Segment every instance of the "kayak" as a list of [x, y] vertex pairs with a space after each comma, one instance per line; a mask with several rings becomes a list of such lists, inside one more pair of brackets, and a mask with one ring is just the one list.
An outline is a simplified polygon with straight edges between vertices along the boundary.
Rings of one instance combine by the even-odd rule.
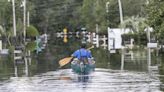
[[74, 72], [78, 74], [88, 74], [93, 71], [94, 71], [95, 67], [95, 60], [91, 58], [88, 58], [88, 62], [86, 65], [85, 63], [81, 61], [76, 58], [75, 57], [71, 63], [71, 67], [73, 71]]

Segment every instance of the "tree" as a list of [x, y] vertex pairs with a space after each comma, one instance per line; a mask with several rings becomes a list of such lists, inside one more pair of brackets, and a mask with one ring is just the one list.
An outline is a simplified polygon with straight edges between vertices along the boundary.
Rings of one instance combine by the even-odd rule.
[[124, 28], [128, 28], [132, 31], [128, 34], [123, 34], [122, 36], [124, 39], [129, 38], [127, 39], [132, 38], [135, 40], [135, 44], [140, 45], [146, 45], [147, 41], [145, 29], [148, 25], [145, 23], [146, 18], [145, 20], [145, 18], [137, 17], [132, 17], [130, 18], [126, 18], [128, 19], [124, 20], [123, 24], [121, 26]]
[[39, 36], [39, 32], [38, 31], [34, 26], [30, 25], [29, 28], [28, 26], [26, 32], [27, 30], [27, 37], [34, 37]]
[[90, 31], [95, 31], [95, 27], [97, 27], [94, 25], [98, 24], [100, 28], [99, 27], [100, 31], [101, 32], [106, 31], [107, 26], [106, 13], [106, 8], [105, 3], [106, 5], [106, 0], [100, 0], [102, 1], [98, 0], [84, 0], [83, 2], [83, 6], [81, 8], [81, 24], [82, 22], [84, 26]]
[[122, 0], [123, 12], [124, 17], [129, 17], [136, 16], [134, 17], [138, 16], [141, 17], [145, 17], [145, 14], [146, 16], [144, 5], [145, 7], [146, 0]]
[[157, 39], [161, 42], [159, 43], [164, 43], [163, 38], [164, 40], [163, 34], [164, 36], [164, 6], [163, 8], [164, 4], [164, 1], [162, 0], [149, 0], [149, 2], [147, 6], [147, 10], [148, 16], [147, 14], [148, 18], [148, 23], [150, 26], [151, 27], [154, 29], [154, 35], [156, 35]]
[[[34, 7], [35, 12], [33, 12], [32, 17], [31, 19], [33, 24], [41, 31], [39, 32], [47, 32], [45, 31], [51, 32], [58, 31], [62, 31], [64, 27], [68, 27], [69, 30], [74, 30], [79, 27], [85, 27], [89, 30], [87, 31], [95, 31], [95, 25], [98, 24], [100, 29], [100, 32], [106, 32], [108, 26], [112, 28], [114, 28], [118, 27], [120, 23], [119, 12], [118, 1], [116, 0], [61, 0], [48, 0], [44, 1], [34, 0], [29, 1], [32, 2]], [[144, 16], [144, 11], [143, 7], [145, 3], [145, 1], [143, 0], [122, 0], [122, 2], [124, 17], [139, 16]], [[110, 2], [109, 7], [109, 12], [107, 15], [106, 10], [106, 2]], [[133, 7], [136, 6], [138, 7]]]

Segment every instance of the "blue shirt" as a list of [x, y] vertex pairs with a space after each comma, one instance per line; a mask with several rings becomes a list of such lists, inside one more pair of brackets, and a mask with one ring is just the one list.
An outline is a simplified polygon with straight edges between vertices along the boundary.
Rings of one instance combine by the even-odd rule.
[[83, 58], [81, 57], [87, 58], [91, 58], [92, 56], [90, 52], [90, 51], [87, 50], [83, 48], [82, 48], [78, 50], [73, 53], [73, 56], [79, 59]]

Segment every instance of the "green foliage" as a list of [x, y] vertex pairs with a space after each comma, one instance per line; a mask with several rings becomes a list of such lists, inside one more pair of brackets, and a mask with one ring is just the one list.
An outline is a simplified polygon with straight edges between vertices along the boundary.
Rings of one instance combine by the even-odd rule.
[[[27, 28], [27, 36], [33, 37], [39, 34], [40, 33], [45, 33], [45, 32], [49, 33], [58, 31], [62, 31], [64, 27], [66, 27], [71, 31], [73, 31], [77, 29], [82, 27], [86, 27], [88, 32], [89, 31], [94, 31], [95, 33], [96, 28], [96, 24], [98, 24], [100, 29], [99, 32], [102, 33], [106, 33], [107, 31], [107, 27], [114, 28], [119, 27], [120, 21], [119, 11], [118, 2], [117, 0], [40, 0], [28, 0], [27, 3], [27, 10], [30, 11], [30, 23], [36, 27], [39, 31], [39, 32], [34, 28]], [[1, 0], [0, 3], [0, 24], [5, 30], [5, 34], [9, 39], [11, 35], [12, 36], [13, 29], [12, 28], [13, 24], [12, 19], [12, 5], [11, 1], [10, 3], [6, 0]], [[121, 0], [123, 8], [123, 12], [124, 18], [125, 20], [125, 17], [131, 18], [133, 16], [137, 17], [135, 16], [144, 17], [145, 15], [144, 9], [143, 7], [145, 3], [145, 0]], [[23, 33], [22, 28], [23, 30], [23, 9], [19, 6], [22, 4], [22, 0], [16, 0], [15, 3], [16, 7], [16, 11], [17, 31], [17, 35], [21, 38]], [[109, 12], [107, 14], [106, 9], [106, 3], [109, 2], [109, 9], [108, 7]], [[34, 31], [28, 31], [30, 30], [36, 30]]]
[[[135, 33], [123, 34], [122, 37], [123, 41], [130, 41], [131, 38], [133, 38], [135, 43], [133, 44], [140, 45], [146, 45], [147, 43], [147, 37], [146, 32], [137, 32], [139, 33]], [[123, 44], [124, 44], [124, 43], [123, 42]]]
[[145, 18], [139, 17], [131, 17], [129, 18], [130, 17], [126, 18], [121, 26], [124, 28], [129, 28], [130, 29], [135, 33], [144, 31], [144, 30], [147, 26], [147, 24], [145, 22]]
[[164, 4], [164, 1], [162, 0], [151, 0], [147, 6], [148, 19], [148, 23], [152, 28], [153, 26], [154, 32], [155, 30], [154, 34], [158, 39], [161, 43], [164, 38], [163, 37], [164, 33], [163, 35], [164, 31], [164, 6], [163, 8]]
[[9, 53], [10, 55], [13, 54], [15, 47], [14, 46], [10, 46], [9, 49]]
[[10, 30], [12, 26], [12, 6], [10, 5], [13, 5], [6, 0], [1, 0], [0, 3], [0, 24], [3, 28], [3, 30]]
[[4, 33], [4, 29], [0, 24], [0, 35], [1, 37]]
[[[120, 23], [118, 1], [116, 0], [61, 0], [49, 0], [43, 1], [35, 0], [31, 0], [31, 1], [33, 4], [35, 10], [31, 16], [32, 16], [31, 21], [41, 32], [42, 29], [42, 32], [46, 32], [62, 31], [63, 28], [66, 27], [73, 31], [81, 27], [86, 27], [88, 31], [95, 31], [96, 24], [100, 25], [99, 26], [100, 31], [98, 32], [106, 32], [108, 26], [112, 28], [114, 28], [118, 27]], [[145, 0], [121, 0], [122, 2], [124, 17], [139, 16], [144, 16], [143, 11], [144, 11], [143, 6], [145, 2]], [[109, 4], [109, 9], [108, 7], [109, 12], [107, 14], [106, 9], [106, 4], [107, 2], [111, 2]], [[136, 6], [138, 7], [133, 7]]]
[[146, 15], [144, 5], [145, 7], [146, 0], [120, 0], [122, 1], [123, 13], [124, 17], [129, 17], [134, 16], [137, 17], [135, 16], [145, 17]]
[[137, 34], [136, 35], [134, 40], [136, 41], [136, 44], [141, 45], [142, 45], [146, 46], [148, 41], [147, 42], [147, 37], [146, 32], [141, 32]]
[[84, 26], [86, 26], [86, 28], [90, 31], [95, 31], [96, 24], [100, 25], [99, 26], [100, 32], [106, 32], [107, 25], [107, 21], [106, 16], [107, 16], [106, 9], [106, 5], [105, 7], [106, 3], [106, 0], [100, 0], [102, 1], [98, 0], [93, 0], [95, 1], [91, 0], [84, 0], [83, 3], [83, 5], [81, 9], [81, 20]]
[[108, 14], [107, 15], [108, 26], [111, 28], [117, 28], [119, 26], [120, 22], [119, 8], [117, 0], [111, 0], [110, 3], [108, 10], [109, 10]]
[[19, 20], [18, 18], [16, 29], [17, 27], [17, 35], [19, 35], [23, 34], [23, 30], [22, 32], [23, 28], [23, 23], [20, 18]]
[[140, 17], [130, 17], [132, 18], [128, 18], [125, 20], [124, 21], [123, 25], [120, 25], [124, 28], [129, 28], [132, 32], [131, 33], [122, 35], [124, 41], [125, 40], [130, 40], [130, 38], [133, 38], [135, 43], [135, 44], [140, 45], [146, 45], [147, 43], [147, 36], [145, 31], [144, 31], [147, 26], [146, 22], [144, 21], [147, 19]]
[[28, 44], [27, 42], [26, 49], [27, 50], [34, 51], [36, 49], [37, 43], [35, 42], [29, 42]]
[[39, 35], [39, 33], [37, 29], [33, 26], [32, 25], [28, 27], [27, 28], [27, 32], [26, 30], [27, 37], [35, 37]]

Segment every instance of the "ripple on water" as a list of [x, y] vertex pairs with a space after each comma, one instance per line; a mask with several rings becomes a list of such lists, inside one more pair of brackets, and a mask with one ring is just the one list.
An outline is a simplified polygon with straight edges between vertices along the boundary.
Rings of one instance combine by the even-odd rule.
[[45, 73], [31, 77], [13, 77], [7, 82], [2, 83], [2, 85], [0, 85], [0, 92], [161, 92], [160, 89], [160, 83], [161, 85], [159, 78], [154, 78], [150, 77], [147, 73], [141, 72], [134, 72], [124, 71], [122, 72], [118, 70], [102, 69], [96, 69], [92, 74], [88, 75], [77, 75], [73, 73], [72, 72], [70, 69], [65, 69], [63, 70], [53, 71]]

